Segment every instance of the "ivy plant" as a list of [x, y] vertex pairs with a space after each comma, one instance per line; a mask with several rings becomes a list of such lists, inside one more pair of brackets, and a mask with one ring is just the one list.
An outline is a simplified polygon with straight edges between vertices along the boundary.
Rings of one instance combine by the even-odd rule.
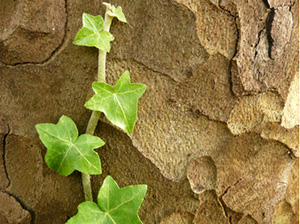
[[141, 222], [137, 214], [144, 197], [147, 189], [146, 185], [139, 185], [131, 186], [120, 188], [114, 180], [109, 176], [107, 176], [98, 194], [97, 203], [92, 202], [88, 201], [81, 203], [78, 208], [79, 211], [77, 215], [70, 219], [66, 224], [91, 223], [111, 223], [115, 224], [134, 223], [141, 223]]
[[115, 125], [123, 129], [130, 134], [133, 132], [134, 125], [136, 121], [137, 117], [137, 107], [139, 96], [140, 98], [146, 89], [145, 85], [136, 83], [132, 84], [130, 82], [130, 76], [127, 70], [120, 78], [117, 82], [114, 88], [106, 83], [93, 83], [92, 87], [96, 94], [84, 105], [89, 109], [103, 112], [109, 120]]
[[106, 10], [104, 19], [101, 15], [93, 16], [83, 12], [82, 18], [83, 26], [78, 32], [73, 43], [76, 45], [98, 48], [99, 52], [98, 59], [98, 81], [91, 84], [95, 94], [89, 101], [85, 103], [85, 107], [93, 111], [87, 126], [86, 133], [79, 136], [77, 127], [73, 120], [67, 116], [63, 115], [59, 120], [57, 124], [51, 124], [45, 123], [36, 125], [36, 129], [41, 140], [47, 149], [45, 160], [47, 164], [53, 171], [66, 176], [71, 174], [75, 170], [82, 172], [82, 181], [85, 199], [78, 207], [78, 213], [67, 221], [67, 224], [138, 224], [142, 223], [138, 216], [138, 212], [146, 193], [147, 189], [147, 185], [137, 185], [120, 188], [110, 175], [106, 177], [99, 191], [97, 199], [97, 203], [93, 202], [91, 186], [90, 175], [101, 174], [101, 164], [99, 156], [93, 149], [101, 147], [105, 144], [103, 140], [97, 136], [93, 136], [101, 113], [103, 113], [112, 124], [122, 129], [129, 134], [132, 134], [137, 118], [137, 112], [138, 100], [146, 90], [146, 86], [142, 84], [130, 82], [130, 74], [126, 70], [113, 87], [105, 82], [106, 78], [105, 72], [106, 60], [106, 53], [110, 51], [110, 42], [114, 40], [113, 36], [109, 31], [113, 18], [117, 18], [121, 22], [127, 23], [127, 21], [121, 7], [115, 7], [105, 2]]

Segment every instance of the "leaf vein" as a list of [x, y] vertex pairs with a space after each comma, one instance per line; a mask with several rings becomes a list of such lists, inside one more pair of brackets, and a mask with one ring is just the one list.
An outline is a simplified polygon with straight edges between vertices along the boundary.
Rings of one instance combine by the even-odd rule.
[[80, 148], [76, 148], [78, 147], [74, 144], [73, 143], [74, 146], [82, 157], [86, 160], [89, 165], [90, 163], [90, 166], [94, 167], [97, 171], [97, 167], [94, 166], [94, 165], [89, 162], [89, 161], [82, 153], [79, 149]]
[[110, 94], [111, 96], [113, 93], [99, 86], [96, 87]]
[[88, 17], [86, 17], [87, 19], [93, 27], [94, 29], [95, 30], [96, 30], [99, 35], [99, 31], [97, 29]]
[[114, 224], [117, 224], [111, 216], [107, 213], [107, 216], [111, 219]]
[[122, 203], [116, 207], [108, 211], [111, 212], [117, 209], [123, 205], [127, 203], [133, 199], [133, 198], [137, 196], [135, 195], [134, 194], [131, 198], [126, 201]]
[[64, 161], [67, 156], [67, 154], [68, 154], [72, 147], [72, 146], [71, 144], [64, 156], [60, 163], [59, 168], [58, 167], [57, 172], [59, 172], [59, 169], [60, 171], [62, 165]]
[[[41, 130], [42, 130], [48, 134], [49, 135], [53, 137], [55, 137], [61, 140], [70, 144], [71, 144], [71, 145], [67, 152], [65, 153], [67, 154], [70, 150], [72, 147], [73, 145], [75, 148], [79, 153], [87, 162], [91, 166], [97, 170], [97, 168], [89, 162], [89, 161], [82, 153], [73, 142], [68, 141], [57, 136], [53, 135], [49, 133], [44, 129], [41, 128]], [[64, 160], [66, 156], [67, 155], [65, 155], [63, 159]]]
[[127, 117], [125, 113], [121, 104], [116, 96], [114, 96], [117, 101], [120, 108], [122, 112], [126, 122], [128, 129], [129, 127], [129, 125]]
[[129, 93], [136, 92], [141, 89], [143, 89], [143, 87], [133, 90], [124, 92], [116, 93], [118, 95]]

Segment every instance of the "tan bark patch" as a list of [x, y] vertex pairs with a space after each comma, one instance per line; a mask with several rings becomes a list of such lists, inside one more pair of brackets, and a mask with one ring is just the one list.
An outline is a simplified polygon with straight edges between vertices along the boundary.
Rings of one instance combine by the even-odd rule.
[[190, 183], [192, 189], [195, 193], [199, 194], [206, 190], [214, 190], [215, 188], [217, 176], [217, 170], [215, 165], [214, 162], [211, 157], [207, 156], [203, 156], [196, 159], [191, 162], [188, 167], [187, 172], [187, 177]]
[[283, 104], [281, 97], [276, 94], [272, 92], [250, 96], [245, 96], [239, 99], [234, 108], [231, 112], [229, 119], [227, 123], [229, 128], [234, 135], [240, 134], [255, 130], [258, 131], [268, 122], [280, 122], [281, 116], [282, 116]]
[[181, 212], [183, 213], [174, 213], [170, 216], [165, 219], [161, 222], [159, 223], [162, 224], [175, 224], [173, 223], [180, 224], [192, 224], [193, 222], [193, 220], [194, 216], [190, 213], [185, 213]]
[[200, 204], [195, 215], [194, 223], [197, 224], [210, 224], [214, 223], [223, 224], [229, 224], [229, 223], [223, 211], [221, 203], [220, 203], [216, 194], [215, 191], [204, 191], [203, 193], [199, 195]]
[[283, 115], [281, 125], [284, 127], [289, 129], [294, 127], [297, 125], [299, 125], [299, 72], [297, 72], [291, 85], [288, 92], [289, 92], [288, 95], [283, 112]]

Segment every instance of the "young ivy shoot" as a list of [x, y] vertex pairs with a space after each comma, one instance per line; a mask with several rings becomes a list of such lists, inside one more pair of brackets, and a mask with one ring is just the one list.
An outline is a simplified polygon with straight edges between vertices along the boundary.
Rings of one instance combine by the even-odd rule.
[[47, 149], [45, 160], [48, 166], [54, 171], [62, 175], [67, 176], [71, 174], [76, 170], [82, 173], [82, 182], [86, 201], [81, 203], [78, 207], [78, 213], [67, 221], [67, 224], [141, 224], [142, 222], [138, 215], [138, 211], [144, 199], [147, 189], [147, 185], [136, 185], [120, 188], [111, 176], [106, 177], [98, 193], [97, 203], [93, 201], [91, 186], [90, 175], [101, 174], [101, 164], [99, 156], [93, 149], [101, 147], [105, 144], [102, 139], [93, 135], [102, 112], [112, 124], [120, 128], [129, 134], [132, 134], [137, 118], [138, 99], [143, 95], [147, 87], [142, 84], [130, 82], [130, 74], [126, 70], [113, 87], [105, 82], [106, 78], [105, 72], [106, 60], [106, 53], [110, 51], [110, 42], [114, 40], [113, 36], [109, 31], [113, 18], [117, 18], [121, 22], [127, 23], [126, 19], [121, 7], [115, 7], [105, 2], [106, 10], [104, 19], [101, 15], [93, 16], [83, 12], [82, 18], [83, 26], [78, 32], [73, 43], [76, 45], [98, 48], [99, 52], [98, 59], [98, 81], [91, 84], [95, 94], [89, 101], [85, 103], [85, 107], [93, 111], [89, 120], [85, 134], [79, 135], [76, 125], [72, 119], [64, 115], [60, 118], [57, 124], [51, 124], [45, 123], [36, 125], [36, 129], [41, 140]]

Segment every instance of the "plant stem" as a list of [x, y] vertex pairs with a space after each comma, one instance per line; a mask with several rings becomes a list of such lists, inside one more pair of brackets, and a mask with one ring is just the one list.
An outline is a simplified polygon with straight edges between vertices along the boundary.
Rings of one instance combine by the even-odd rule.
[[86, 201], [93, 201], [92, 191], [91, 184], [90, 176], [91, 175], [87, 174], [82, 173], [82, 183], [84, 191], [85, 202]]
[[[88, 201], [93, 201], [91, 185], [90, 175], [88, 174], [82, 173], [82, 183], [84, 192], [85, 200]], [[87, 134], [93, 135], [99, 120], [101, 112], [97, 111], [93, 111], [87, 126], [86, 133]]]
[[90, 119], [88, 123], [87, 129], [86, 130], [86, 134], [88, 134], [93, 135], [95, 131], [96, 127], [98, 123], [99, 117], [100, 119], [101, 112], [97, 111], [93, 111], [91, 115]]
[[[105, 82], [106, 80], [105, 70], [106, 64], [106, 52], [101, 50], [99, 50], [98, 61], [98, 82]], [[85, 200], [88, 201], [93, 201], [92, 191], [91, 184], [90, 175], [82, 173], [82, 183], [84, 192]], [[95, 131], [97, 125], [101, 114], [101, 112], [97, 111], [93, 111], [89, 120], [86, 131], [87, 134], [93, 135]], [[109, 31], [113, 17], [110, 17], [107, 13], [107, 11], [111, 9], [109, 4], [105, 4], [106, 8], [103, 30], [109, 32]]]
[[[98, 61], [98, 82], [106, 82], [106, 74], [105, 70], [106, 64], [106, 52], [102, 50], [99, 50]], [[103, 30], [109, 32], [110, 27], [112, 22], [113, 17], [111, 17], [105, 13], [105, 16]]]

